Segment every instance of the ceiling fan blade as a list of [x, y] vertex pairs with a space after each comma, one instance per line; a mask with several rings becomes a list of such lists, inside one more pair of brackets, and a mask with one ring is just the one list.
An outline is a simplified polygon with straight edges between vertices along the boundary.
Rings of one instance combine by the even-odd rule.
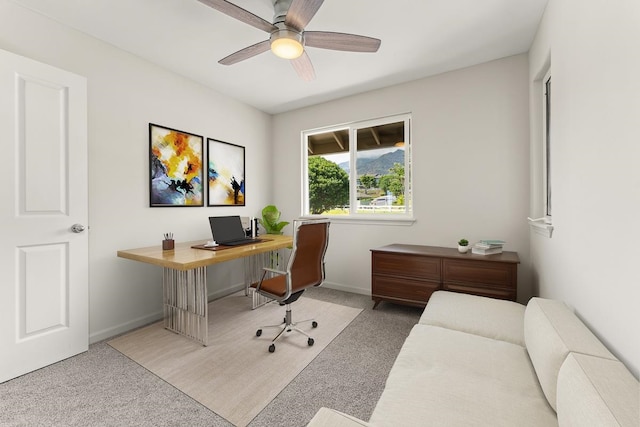
[[222, 59], [218, 62], [223, 65], [231, 65], [241, 61], [245, 60], [262, 53], [268, 51], [270, 48], [270, 40], [266, 40], [250, 46], [240, 50]]
[[225, 0], [198, 0], [198, 1], [231, 17], [254, 27], [269, 33], [278, 29], [273, 24], [255, 15], [248, 11]]
[[311, 81], [315, 79], [315, 74], [313, 66], [309, 57], [306, 52], [303, 51], [302, 55], [295, 59], [291, 60], [292, 65], [299, 77], [306, 81]]
[[376, 52], [381, 44], [381, 40], [374, 38], [352, 34], [320, 31], [304, 31], [305, 46], [342, 51], [363, 52]]
[[301, 32], [315, 15], [318, 10], [323, 4], [324, 0], [293, 0], [287, 12], [285, 19], [285, 25], [290, 26]]

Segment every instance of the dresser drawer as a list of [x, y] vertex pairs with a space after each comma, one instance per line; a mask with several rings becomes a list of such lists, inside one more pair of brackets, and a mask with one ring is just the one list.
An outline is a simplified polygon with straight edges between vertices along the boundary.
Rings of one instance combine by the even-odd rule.
[[443, 259], [443, 279], [444, 283], [455, 282], [469, 284], [487, 285], [491, 287], [496, 287], [513, 288], [516, 283], [516, 279], [517, 269], [516, 264], [500, 263], [484, 261], [479, 261], [470, 260], [464, 261], [449, 259]]
[[384, 274], [400, 276], [427, 279], [431, 279], [436, 281], [440, 281], [441, 266], [441, 262], [440, 258], [420, 256], [412, 256], [400, 254], [386, 253], [374, 253], [372, 255], [372, 270], [377, 274]]
[[475, 295], [493, 298], [515, 301], [516, 299], [516, 293], [515, 289], [501, 288], [496, 288], [484, 285], [474, 285], [476, 286], [462, 284], [450, 283], [445, 283], [443, 289], [448, 291], [465, 293]]
[[372, 280], [372, 298], [411, 304], [421, 306], [425, 306], [432, 293], [441, 287], [438, 282], [423, 281], [384, 276], [373, 275]]

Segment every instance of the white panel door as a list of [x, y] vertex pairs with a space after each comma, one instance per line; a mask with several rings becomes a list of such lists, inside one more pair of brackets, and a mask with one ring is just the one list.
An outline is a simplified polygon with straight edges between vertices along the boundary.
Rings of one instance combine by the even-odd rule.
[[88, 228], [87, 123], [86, 78], [4, 51], [0, 50], [0, 148], [2, 163], [2, 183], [0, 193], [0, 383], [87, 350], [88, 345], [88, 231], [81, 228]]

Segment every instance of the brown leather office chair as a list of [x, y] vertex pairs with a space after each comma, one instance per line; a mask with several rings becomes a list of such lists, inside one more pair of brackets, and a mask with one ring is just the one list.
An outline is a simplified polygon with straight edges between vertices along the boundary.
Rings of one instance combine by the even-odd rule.
[[293, 323], [290, 304], [296, 301], [302, 294], [306, 288], [321, 285], [325, 278], [324, 258], [328, 244], [329, 230], [329, 220], [294, 220], [293, 248], [285, 271], [266, 268], [260, 281], [255, 287], [257, 292], [286, 306], [286, 313], [283, 324], [264, 326], [256, 331], [256, 336], [261, 336], [263, 328], [275, 327], [281, 329], [274, 339], [269, 347], [269, 352], [275, 352], [275, 342], [286, 332], [296, 331], [306, 336], [308, 345], [313, 346], [314, 339], [295, 325], [306, 322], [312, 322], [313, 329], [318, 326], [317, 322], [311, 319]]

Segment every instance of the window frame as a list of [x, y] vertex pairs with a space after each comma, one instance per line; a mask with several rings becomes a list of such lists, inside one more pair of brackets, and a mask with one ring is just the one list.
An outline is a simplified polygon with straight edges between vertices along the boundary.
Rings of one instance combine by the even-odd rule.
[[551, 139], [550, 135], [551, 129], [551, 71], [549, 67], [542, 80], [542, 170], [543, 206], [544, 222], [551, 225], [552, 219], [552, 196], [551, 157]]
[[552, 154], [551, 150], [552, 136], [551, 122], [552, 118], [551, 64], [550, 54], [545, 63], [533, 82], [532, 96], [534, 108], [532, 117], [533, 137], [532, 144], [534, 144], [535, 156], [532, 162], [535, 166], [531, 176], [532, 180], [532, 189], [535, 195], [533, 202], [534, 208], [532, 213], [534, 217], [527, 217], [531, 231], [547, 238], [551, 238], [554, 230], [552, 222], [552, 207], [551, 203], [552, 191], [551, 160]]
[[[409, 224], [414, 222], [413, 211], [414, 196], [411, 166], [412, 162], [411, 141], [411, 113], [402, 113], [394, 115], [340, 124], [307, 130], [301, 132], [302, 162], [301, 217], [308, 218], [327, 217], [336, 222], [355, 222], [387, 224]], [[337, 215], [316, 215], [310, 213], [309, 199], [308, 148], [308, 136], [344, 130], [348, 130], [349, 140], [349, 156], [350, 170], [355, 170], [358, 151], [357, 146], [357, 134], [359, 129], [389, 124], [396, 122], [404, 122], [404, 148], [405, 154], [404, 158], [405, 178], [404, 182], [405, 212], [388, 215], [357, 213], [357, 174], [349, 174], [349, 213]]]

